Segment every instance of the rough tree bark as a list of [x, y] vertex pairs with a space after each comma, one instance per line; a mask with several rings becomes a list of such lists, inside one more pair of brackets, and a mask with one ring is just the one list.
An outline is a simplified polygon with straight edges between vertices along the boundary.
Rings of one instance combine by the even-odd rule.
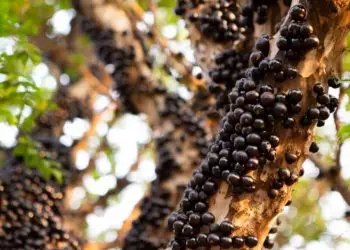
[[[234, 49], [243, 54], [244, 53], [250, 52], [250, 51], [254, 44], [254, 36], [259, 36], [261, 32], [267, 31], [272, 34], [271, 31], [276, 23], [276, 22], [280, 21], [280, 17], [274, 17], [266, 23], [259, 26], [255, 33], [246, 33], [244, 37], [243, 35], [238, 39], [234, 41], [229, 41], [224, 43], [220, 42], [216, 42], [202, 34], [195, 25], [188, 21], [188, 27], [190, 31], [190, 37], [193, 42], [194, 50], [196, 51], [197, 61], [202, 68], [204, 74], [206, 79], [211, 82], [210, 78], [209, 73], [215, 66], [215, 57], [221, 54], [226, 49]], [[194, 13], [197, 15], [209, 8], [215, 3], [213, 2], [206, 2], [204, 5], [197, 8], [192, 9], [186, 13], [187, 18], [191, 18]], [[286, 13], [286, 7], [277, 5], [272, 7], [269, 11], [269, 15], [273, 15], [274, 11], [278, 11], [278, 13]], [[151, 233], [147, 235], [158, 235], [156, 234], [168, 235], [164, 226], [161, 230], [157, 229], [154, 233], [150, 231], [156, 229], [148, 228]], [[232, 73], [237, 72], [241, 69], [232, 69]], [[227, 87], [225, 95], [231, 89]], [[133, 213], [130, 219], [133, 220], [135, 217]], [[217, 95], [215, 98], [220, 99], [220, 95]], [[249, 42], [246, 45], [241, 45], [245, 42]], [[216, 129], [217, 125], [213, 128]], [[247, 67], [247, 65], [243, 67]]]
[[[255, 21], [256, 17], [256, 8], [254, 11], [254, 16], [244, 16], [244, 9], [255, 1], [237, 0], [228, 2], [222, 1], [208, 1], [201, 3], [188, 3], [184, 10], [181, 6], [182, 1], [178, 1], [179, 5], [176, 12], [184, 18], [187, 27], [189, 31], [189, 36], [193, 48], [196, 61], [202, 70], [210, 91], [215, 97], [217, 108], [220, 112], [224, 108], [228, 101], [227, 96], [229, 92], [234, 86], [235, 81], [244, 75], [244, 70], [249, 66], [248, 63], [249, 56], [255, 44], [256, 39], [263, 35], [274, 35], [276, 27], [285, 16], [289, 6], [281, 1], [271, 1], [265, 4], [267, 7], [265, 19], [259, 23]], [[216, 59], [225, 53], [230, 53], [230, 51], [236, 51], [236, 58], [231, 58], [225, 63], [232, 63], [232, 59], [236, 59], [237, 63], [230, 64], [230, 70], [220, 71], [220, 63]], [[207, 31], [205, 25], [200, 21], [207, 18], [212, 14], [219, 15], [214, 11], [219, 9], [225, 18], [216, 15], [216, 28], [213, 24], [212, 30]], [[217, 37], [213, 38], [213, 33], [217, 32], [229, 32], [235, 34], [230, 39]], [[220, 31], [221, 28], [226, 26], [226, 31]]]
[[[283, 65], [294, 66], [298, 72], [297, 76], [292, 80], [286, 80], [282, 83], [276, 82], [272, 77], [260, 78], [278, 90], [278, 93], [286, 93], [292, 89], [300, 89], [302, 93], [301, 111], [295, 118], [296, 124], [290, 129], [286, 129], [277, 124], [278, 128], [275, 132], [279, 139], [279, 147], [277, 145], [274, 159], [257, 170], [250, 171], [249, 176], [253, 177], [255, 189], [252, 193], [235, 194], [231, 192], [231, 187], [224, 181], [212, 180], [217, 186], [216, 193], [209, 198], [208, 211], [214, 215], [216, 223], [220, 225], [225, 219], [233, 224], [233, 231], [230, 236], [244, 237], [246, 245], [239, 249], [261, 249], [272, 225], [276, 217], [290, 200], [294, 182], [298, 179], [302, 164], [305, 159], [312, 140], [312, 130], [315, 125], [314, 121], [304, 121], [302, 126], [299, 121], [304, 119], [309, 107], [316, 106], [316, 97], [312, 87], [319, 81], [327, 91], [327, 79], [334, 75], [336, 63], [343, 52], [343, 43], [349, 28], [349, 1], [324, 1], [322, 5], [317, 0], [304, 1], [293, 0], [292, 6], [301, 5], [306, 8], [307, 16], [307, 23], [313, 26], [313, 33], [319, 38], [319, 44], [315, 50], [308, 51], [300, 61], [288, 60], [284, 52], [279, 49], [277, 43], [281, 37], [281, 29], [288, 26], [292, 21], [290, 12], [283, 22], [278, 32], [269, 41], [270, 50], [267, 56], [268, 60], [278, 59]], [[193, 247], [197, 244], [192, 236], [193, 232], [183, 232], [179, 222], [176, 227], [173, 223], [175, 231], [178, 230], [176, 240], [173, 244], [173, 249], [182, 249], [185, 245]], [[289, 185], [285, 185], [276, 193], [271, 193], [271, 183], [278, 178], [277, 171], [282, 168], [289, 169], [294, 179]], [[220, 249], [216, 245], [220, 243], [212, 239], [212, 249]], [[179, 221], [178, 214], [174, 214], [172, 223]], [[187, 226], [187, 220], [182, 218], [182, 222]], [[190, 187], [195, 188], [195, 179]], [[199, 171], [203, 173], [203, 164]], [[206, 228], [200, 227], [201, 233]], [[210, 153], [206, 159], [210, 161]], [[178, 212], [183, 212], [183, 206]]]
[[[198, 164], [197, 160], [201, 158], [205, 153], [215, 119], [202, 119], [191, 110], [194, 105], [186, 103], [174, 94], [170, 94], [162, 88], [152, 74], [151, 65], [147, 63], [145, 50], [140, 39], [140, 35], [128, 15], [127, 6], [121, 3], [115, 4], [104, 1], [86, 1], [74, 4], [81, 13], [90, 19], [89, 23], [82, 24], [83, 30], [86, 25], [85, 29], [95, 43], [101, 58], [106, 64], [115, 64], [115, 69], [112, 75], [121, 98], [127, 98], [129, 104], [135, 113], [143, 113], [147, 114], [148, 121], [153, 130], [153, 135], [156, 139], [158, 156], [157, 178], [152, 184], [150, 194], [141, 203], [131, 215], [138, 217], [126, 239], [124, 249], [142, 249], [141, 245], [146, 245], [151, 249], [161, 247], [165, 247], [170, 235], [166, 229], [166, 217], [178, 202], [185, 184], [189, 181], [193, 168]], [[110, 61], [105, 55], [112, 54], [115, 49], [121, 51], [133, 51], [133, 55], [128, 62], [124, 62], [120, 57]], [[108, 31], [112, 39], [98, 39], [98, 33], [102, 34]], [[128, 230], [129, 223], [125, 223], [125, 227], [119, 237], [123, 238], [123, 232]], [[198, 114], [204, 114], [199, 109]], [[159, 239], [159, 234], [165, 235]], [[100, 53], [105, 49], [103, 53], [105, 57]], [[117, 17], [116, 21], [112, 22]]]
[[[152, 69], [147, 60], [147, 52], [142, 43], [142, 39], [136, 30], [127, 5], [118, 1], [88, 0], [75, 5], [79, 12], [88, 18], [83, 24], [95, 43], [98, 54], [108, 64], [113, 64], [114, 68], [112, 75], [126, 108], [136, 113], [146, 113], [157, 140], [158, 152], [157, 180], [153, 183], [150, 193], [133, 214], [138, 217], [125, 241], [124, 249], [164, 249], [172, 236], [168, 229], [167, 216], [181, 198], [182, 193], [200, 159], [204, 156], [213, 131], [219, 125], [210, 118], [201, 120], [200, 116], [206, 117], [202, 111], [195, 113], [193, 103], [186, 103], [179, 98], [166, 92], [152, 75]], [[313, 90], [316, 82], [321, 82], [325, 90], [327, 79], [335, 73], [336, 64], [343, 51], [343, 43], [350, 21], [348, 0], [324, 0], [322, 5], [318, 0], [294, 0], [291, 6], [302, 5], [307, 9], [307, 23], [313, 25], [313, 34], [318, 36], [319, 44], [317, 48], [309, 51], [299, 60], [288, 60], [277, 44], [281, 37], [281, 30], [292, 22], [290, 14], [284, 19], [277, 34], [269, 40], [269, 53], [266, 59], [270, 61], [277, 59], [285, 66], [294, 66], [298, 71], [297, 76], [282, 83], [276, 82], [271, 75], [264, 78], [260, 85], [267, 83], [274, 87], [274, 91], [280, 93], [299, 88], [303, 94], [300, 113], [292, 117], [297, 121], [294, 127], [287, 129], [283, 127], [280, 121], [276, 121], [274, 135], [279, 136], [279, 146], [275, 147], [270, 161], [257, 169], [250, 170], [245, 177], [250, 186], [249, 192], [232, 192], [230, 185], [214, 174], [213, 167], [207, 180], [216, 186], [216, 192], [208, 191], [209, 201], [193, 209], [200, 214], [206, 208], [215, 218], [212, 229], [215, 234], [215, 222], [226, 230], [223, 221], [233, 223], [234, 230], [228, 234], [233, 239], [243, 236], [245, 244], [240, 249], [261, 249], [275, 218], [290, 200], [293, 184], [301, 170], [301, 165], [306, 157], [312, 138], [312, 131], [316, 121], [299, 123], [317, 102]], [[209, 82], [212, 76], [208, 73], [215, 67], [215, 58], [227, 48], [250, 53], [256, 38], [264, 33], [273, 34], [273, 28], [280, 18], [273, 16], [274, 10], [282, 15], [285, 10], [282, 5], [274, 5], [269, 11], [269, 22], [264, 25], [256, 25], [254, 32], [246, 33], [246, 39], [239, 38], [233, 42], [217, 43], [201, 34], [198, 28], [189, 23], [190, 32], [198, 60]], [[176, 245], [172, 241], [173, 249], [192, 248], [199, 243], [183, 230], [176, 233]], [[280, 169], [289, 169], [294, 179], [277, 191], [271, 194], [271, 183], [276, 180]], [[71, 112], [62, 116], [62, 111], [66, 111], [71, 106], [63, 103], [59, 114], [41, 118], [42, 125], [52, 122], [56, 115], [61, 116], [58, 125], [62, 125]], [[208, 241], [211, 249], [228, 248], [225, 244], [231, 241], [223, 236], [217, 241], [214, 236]], [[37, 130], [34, 135], [39, 141], [48, 137], [56, 137], [61, 133], [59, 128], [54, 131]], [[215, 143], [224, 145], [219, 143], [232, 129], [224, 125], [231, 119], [227, 113], [222, 122], [222, 128]], [[199, 190], [194, 180], [190, 182], [187, 191], [179, 207], [180, 211], [186, 206], [193, 206], [184, 201], [195, 188]], [[205, 3], [199, 7], [189, 11], [188, 15], [202, 12], [210, 3]], [[212, 151], [195, 174], [197, 178], [207, 161], [214, 161]], [[6, 224], [0, 216], [0, 229], [9, 230], [13, 225]], [[4, 205], [4, 186], [0, 185], [1, 204]], [[6, 179], [9, 173], [2, 170], [0, 179]], [[230, 99], [234, 98], [232, 94], [237, 89], [233, 81]], [[340, 177], [328, 178], [336, 185]], [[9, 241], [5, 237], [0, 230], [0, 240]], [[206, 232], [207, 227], [200, 227], [200, 232]], [[232, 142], [239, 136], [232, 133]], [[229, 107], [232, 112], [237, 104], [233, 104]], [[256, 77], [249, 70], [248, 77]], [[13, 188], [20, 190], [21, 186], [16, 184]], [[253, 177], [254, 185], [250, 185], [252, 180], [248, 176]], [[77, 242], [73, 239], [72, 245], [77, 246]], [[193, 194], [191, 200], [198, 200]], [[38, 222], [45, 226], [45, 220]], [[239, 124], [235, 120], [231, 126]], [[339, 190], [344, 188], [338, 183]], [[188, 212], [188, 217], [195, 212]], [[5, 189], [10, 187], [6, 182]], [[237, 4], [245, 4], [243, 0]], [[348, 192], [344, 197], [348, 200]], [[46, 216], [34, 215], [39, 218]], [[121, 58], [119, 52], [126, 58]], [[53, 152], [59, 157], [59, 152]], [[226, 94], [231, 91], [228, 87]]]

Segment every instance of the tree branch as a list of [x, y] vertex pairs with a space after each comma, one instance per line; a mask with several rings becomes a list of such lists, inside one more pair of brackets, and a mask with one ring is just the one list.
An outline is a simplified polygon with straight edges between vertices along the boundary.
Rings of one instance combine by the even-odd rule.
[[340, 193], [349, 206], [350, 204], [350, 188], [347, 184], [343, 177], [342, 178], [341, 173], [339, 170], [342, 168], [339, 166], [331, 166], [333, 167], [328, 166], [323, 162], [322, 161], [320, 155], [312, 155], [308, 157], [314, 165], [320, 170], [319, 178], [326, 179], [329, 183], [331, 188], [336, 191]]
[[[169, 235], [165, 221], [166, 217], [170, 213], [170, 208], [174, 208], [181, 196], [181, 189], [189, 180], [197, 159], [205, 153], [210, 135], [205, 129], [206, 125], [210, 120], [199, 119], [191, 110], [190, 105], [177, 96], [169, 93], [165, 90], [158, 87], [158, 81], [152, 76], [151, 66], [146, 61], [142, 45], [134, 32], [133, 27], [124, 9], [119, 9], [114, 5], [103, 1], [97, 4], [84, 0], [80, 13], [90, 18], [83, 21], [83, 27], [94, 41], [100, 57], [107, 64], [113, 64], [115, 69], [112, 75], [121, 98], [125, 100], [135, 113], [144, 113], [148, 115], [148, 120], [153, 130], [153, 134], [157, 139], [158, 149], [157, 180], [152, 183], [150, 195], [143, 200], [139, 208], [141, 212], [133, 212], [133, 214], [141, 214], [126, 238], [124, 249], [131, 249], [140, 244], [151, 246], [165, 245], [169, 239]], [[124, 57], [113, 60], [107, 56], [112, 55], [116, 51], [120, 53], [125, 53]], [[133, 237], [142, 233], [143, 237]], [[112, 22], [116, 16], [118, 16], [118, 20]], [[162, 238], [156, 237], [162, 233]], [[132, 56], [127, 56], [132, 51]]]
[[[254, 1], [247, 1], [241, 0], [228, 3], [217, 1], [207, 1], [203, 3], [189, 3], [182, 1], [178, 1], [179, 3], [175, 11], [185, 19], [189, 32], [197, 63], [202, 67], [210, 92], [215, 95], [218, 110], [219, 109], [227, 109], [226, 105], [229, 105], [227, 96], [237, 80], [244, 76], [244, 71], [249, 65], [249, 57], [255, 43], [256, 39], [263, 35], [273, 35], [275, 26], [279, 23], [287, 11], [287, 7], [278, 1], [271, 1], [265, 4], [266, 14], [263, 19], [256, 13], [258, 8], [254, 6]], [[252, 15], [246, 13], [248, 9], [252, 11]]]

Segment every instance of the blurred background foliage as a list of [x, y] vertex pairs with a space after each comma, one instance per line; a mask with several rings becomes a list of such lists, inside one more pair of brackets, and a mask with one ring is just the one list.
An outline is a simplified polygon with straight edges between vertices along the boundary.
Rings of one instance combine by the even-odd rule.
[[[38, 168], [46, 176], [54, 175], [58, 179], [62, 178], [57, 163], [49, 160], [40, 153], [40, 146], [28, 136], [35, 126], [36, 117], [56, 107], [51, 98], [58, 85], [72, 85], [80, 80], [82, 76], [78, 66], [86, 64], [86, 54], [91, 53], [91, 47], [87, 38], [81, 34], [76, 40], [79, 48], [68, 55], [70, 62], [77, 67], [65, 66], [57, 77], [52, 73], [46, 52], [39, 49], [35, 43], [35, 37], [44, 35], [54, 43], [59, 43], [60, 39], [66, 39], [71, 29], [70, 22], [75, 15], [68, 0], [0, 0], [0, 143], [3, 148], [16, 147], [16, 154], [24, 157], [28, 166]], [[128, 114], [120, 115], [114, 112], [103, 112], [114, 100], [108, 95], [98, 94], [93, 107], [95, 112], [104, 114], [97, 127], [97, 133], [90, 138], [87, 148], [76, 153], [76, 167], [81, 170], [94, 166], [92, 173], [75, 187], [70, 205], [73, 210], [78, 210], [85, 203], [92, 203], [117, 187], [118, 183], [127, 180], [126, 187], [117, 195], [109, 197], [106, 207], [91, 210], [81, 226], [87, 238], [99, 241], [114, 241], [116, 233], [135, 204], [142, 196], [151, 180], [155, 178], [154, 147], [145, 117]], [[350, 249], [350, 218], [343, 215], [350, 209], [339, 193], [329, 190], [329, 185], [325, 180], [317, 178], [319, 171], [309, 159], [305, 164], [305, 176], [296, 187], [292, 203], [281, 216], [281, 223], [276, 239], [279, 249], [289, 250], [294, 249]], [[319, 145], [323, 161], [328, 168], [336, 164], [336, 147], [342, 142], [342, 150], [340, 160], [343, 174], [350, 186], [350, 158], [345, 156], [350, 152], [350, 104], [349, 100], [350, 94], [350, 35], [346, 45], [343, 67], [344, 71], [343, 86], [344, 98], [339, 112], [340, 128], [337, 132], [333, 119], [329, 119], [325, 127], [315, 131], [315, 138]], [[144, 0], [138, 0], [137, 4], [143, 11], [144, 21], [139, 23], [140, 28], [148, 30], [155, 28], [167, 39], [169, 48], [176, 53], [182, 51], [190, 62], [194, 61], [184, 22], [175, 15], [173, 10], [177, 0], [160, 0], [156, 2]], [[184, 87], [176, 78], [176, 74], [163, 69], [167, 57], [161, 47], [148, 41], [151, 53], [155, 60], [154, 74], [170, 89], [183, 95]], [[84, 134], [91, 126], [91, 122], [83, 119], [76, 119], [65, 124], [61, 141], [69, 146], [76, 140], [83, 138]], [[197, 67], [193, 67], [194, 74], [201, 70]], [[190, 90], [186, 89], [187, 96], [191, 95]], [[158, 7], [150, 11], [155, 3]]]

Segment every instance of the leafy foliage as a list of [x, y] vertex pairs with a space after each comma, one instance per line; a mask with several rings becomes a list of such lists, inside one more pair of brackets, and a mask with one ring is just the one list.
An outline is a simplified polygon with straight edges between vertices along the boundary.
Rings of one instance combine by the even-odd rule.
[[[57, 1], [56, 5], [48, 5], [43, 1], [15, 0], [17, 1], [7, 0], [2, 0], [0, 4], [1, 13], [0, 18], [0, 37], [8, 38], [13, 44], [12, 51], [4, 52], [0, 55], [0, 71], [2, 79], [0, 86], [0, 107], [1, 121], [12, 125], [16, 125], [21, 129], [28, 131], [33, 126], [34, 118], [52, 106], [50, 103], [51, 96], [49, 91], [38, 87], [36, 85], [31, 74], [34, 66], [41, 62], [40, 51], [29, 40], [28, 36], [33, 36], [43, 29], [42, 25], [46, 23], [48, 19], [58, 7], [68, 7], [69, 1]], [[22, 114], [24, 107], [29, 107], [32, 111], [26, 120], [21, 120]], [[37, 7], [43, 9], [38, 16]]]
[[343, 124], [340, 128], [338, 134], [338, 136], [341, 141], [345, 141], [346, 139], [350, 138], [350, 124]]
[[39, 170], [46, 179], [50, 178], [51, 176], [55, 177], [57, 181], [62, 182], [63, 177], [61, 172], [59, 163], [50, 159], [50, 157], [48, 153], [40, 150], [40, 145], [32, 140], [26, 136], [21, 136], [18, 140], [18, 144], [14, 152], [17, 157], [23, 158], [24, 162], [27, 167], [35, 168]]
[[[176, 4], [176, 0], [161, 0], [157, 3], [156, 18], [156, 23], [161, 27], [163, 27], [169, 25], [173, 25], [177, 23], [180, 19], [174, 12], [174, 7]], [[137, 1], [141, 8], [146, 11], [150, 9], [149, 2], [151, 1], [143, 0], [139, 0]]]
[[297, 212], [291, 224], [293, 232], [302, 235], [306, 241], [319, 240], [321, 236], [326, 229], [326, 225], [324, 220], [322, 216], [321, 209], [317, 202], [319, 198], [319, 194], [316, 187], [313, 186], [314, 182], [310, 181], [303, 180], [298, 183], [294, 193], [293, 194], [293, 201], [297, 201], [295, 207], [297, 208]]
[[32, 141], [28, 135], [36, 124], [35, 122], [38, 116], [48, 110], [55, 106], [51, 101], [52, 91], [44, 88], [38, 87], [33, 78], [32, 74], [34, 67], [40, 63], [42, 59], [38, 48], [30, 42], [30, 38], [47, 29], [47, 22], [56, 10], [70, 7], [70, 0], [48, 2], [44, 0], [1, 0], [0, 5], [1, 14], [0, 17], [0, 38], [5, 47], [0, 53], [0, 122], [11, 125], [17, 126], [22, 136], [18, 140], [18, 144], [15, 150], [15, 154], [22, 157], [27, 166], [38, 168], [45, 177], [55, 176], [60, 181], [62, 178], [58, 164], [48, 159], [47, 155], [39, 150], [40, 145]]
[[[61, 182], [63, 177], [58, 163], [50, 159], [50, 154], [41, 150], [40, 144], [31, 140], [29, 135], [35, 124], [36, 117], [54, 107], [51, 100], [52, 92], [37, 86], [32, 76], [32, 70], [41, 60], [40, 51], [31, 42], [29, 37], [46, 32], [50, 33], [50, 28], [46, 23], [56, 11], [70, 8], [70, 0], [0, 0], [0, 37], [8, 39], [13, 43], [13, 48], [8, 51], [3, 51], [0, 55], [0, 121], [18, 127], [21, 135], [18, 139], [18, 144], [14, 152], [16, 156], [21, 157], [28, 167], [36, 168], [47, 178], [54, 177]], [[282, 233], [287, 239], [296, 234], [303, 235], [306, 242], [320, 239], [326, 230], [327, 223], [323, 219], [318, 203], [319, 195], [311, 196], [315, 189], [313, 180], [304, 180], [299, 183], [294, 196], [290, 211], [295, 214], [288, 223], [291, 227]], [[175, 25], [177, 34], [174, 40], [180, 41], [186, 39], [187, 31], [179, 25], [180, 18], [173, 13], [176, 0], [158, 0], [157, 5], [157, 10], [155, 23], [162, 29]], [[155, 66], [154, 75], [164, 82], [173, 84], [175, 89], [179, 86], [174, 78], [163, 69]], [[107, 145], [102, 151], [112, 166], [117, 166], [115, 157], [116, 151], [111, 145]], [[350, 124], [343, 124], [338, 134], [339, 141], [343, 141], [350, 138]], [[77, 67], [68, 67], [63, 71], [73, 79], [78, 78]], [[80, 53], [72, 53], [70, 56], [74, 65], [82, 64], [83, 58]], [[345, 71], [350, 71], [350, 53], [345, 53], [343, 66]], [[150, 1], [144, 0], [136, 0], [144, 11], [148, 11]], [[316, 136], [316, 141], [333, 144], [337, 141], [330, 141], [320, 135]], [[91, 174], [94, 179], [98, 179], [105, 174], [95, 170]], [[84, 46], [88, 43], [82, 35], [79, 39]], [[350, 35], [347, 40], [347, 47], [350, 47]], [[350, 101], [346, 109], [350, 111]], [[350, 91], [346, 91], [346, 95], [350, 96]], [[349, 80], [343, 79], [345, 83]], [[110, 172], [115, 172], [113, 168]]]

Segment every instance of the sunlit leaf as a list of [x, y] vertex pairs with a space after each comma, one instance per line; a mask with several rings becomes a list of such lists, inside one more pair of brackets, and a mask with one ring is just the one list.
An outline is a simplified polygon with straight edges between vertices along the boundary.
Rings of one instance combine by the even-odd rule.
[[342, 124], [338, 132], [338, 137], [340, 141], [344, 141], [350, 137], [350, 124]]

